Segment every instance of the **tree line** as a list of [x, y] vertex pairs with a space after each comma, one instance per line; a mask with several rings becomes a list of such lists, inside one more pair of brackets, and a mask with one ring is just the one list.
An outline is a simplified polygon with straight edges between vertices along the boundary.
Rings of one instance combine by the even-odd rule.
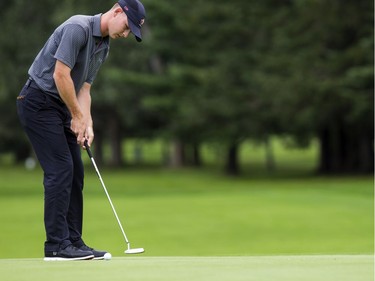
[[[317, 0], [235, 0], [231, 1], [195, 0], [155, 1], [143, 0], [148, 12], [144, 29], [144, 40], [140, 45], [133, 38], [111, 42], [110, 57], [103, 66], [92, 88], [93, 110], [95, 133], [95, 152], [99, 161], [103, 160], [103, 145], [108, 142], [111, 149], [111, 165], [123, 165], [122, 143], [130, 138], [146, 139], [159, 138], [169, 142], [173, 149], [170, 157], [176, 165], [201, 164], [200, 148], [203, 143], [219, 143], [225, 153], [226, 171], [235, 174], [239, 172], [239, 150], [244, 140], [254, 140], [267, 144], [272, 135], [293, 137], [295, 145], [305, 146], [313, 139], [318, 139], [320, 144], [319, 169], [320, 173], [373, 172], [374, 145], [373, 92], [374, 88], [373, 55], [373, 1], [365, 0], [331, 1]], [[104, 12], [114, 4], [110, 1], [97, 2], [65, 0], [56, 5], [56, 1], [44, 0], [33, 2], [20, 0], [0, 2], [0, 23], [6, 34], [0, 38], [0, 105], [1, 109], [0, 130], [0, 152], [12, 151], [20, 161], [29, 155], [30, 147], [18, 123], [15, 105], [15, 98], [26, 80], [28, 67], [47, 38], [56, 26], [73, 14], [93, 14]]]

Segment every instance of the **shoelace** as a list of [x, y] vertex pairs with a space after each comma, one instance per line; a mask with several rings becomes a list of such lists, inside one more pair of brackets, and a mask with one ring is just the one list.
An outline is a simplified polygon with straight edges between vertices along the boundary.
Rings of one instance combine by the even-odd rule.
[[90, 251], [94, 250], [94, 249], [87, 246], [88, 245], [84, 245], [79, 248], [82, 250]]

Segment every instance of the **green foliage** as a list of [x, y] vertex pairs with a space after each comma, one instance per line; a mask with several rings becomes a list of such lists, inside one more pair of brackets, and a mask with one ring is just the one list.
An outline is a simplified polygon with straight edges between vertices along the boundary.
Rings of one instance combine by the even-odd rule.
[[[326, 130], [335, 148], [350, 143], [354, 152], [361, 142], [367, 143], [367, 154], [371, 154], [371, 141], [373, 134], [373, 2], [364, 0], [334, 1], [313, 0], [263, 1], [237, 0], [225, 3], [198, 0], [188, 1], [156, 1], [145, 0], [147, 15], [143, 43], [137, 43], [131, 35], [126, 41], [112, 41], [110, 55], [93, 86], [93, 112], [97, 131], [110, 138], [137, 137], [162, 137], [168, 139], [180, 139], [187, 143], [198, 143], [213, 141], [225, 144], [241, 143], [245, 139], [262, 141], [272, 135], [290, 135], [301, 145], [306, 145], [313, 137], [320, 137]], [[48, 0], [30, 3], [20, 0], [1, 4], [0, 22], [6, 33], [0, 40], [0, 58], [3, 66], [0, 71], [0, 96], [2, 115], [0, 122], [1, 150], [6, 150], [5, 142], [11, 144], [24, 139], [17, 126], [14, 130], [12, 124], [17, 121], [14, 108], [14, 99], [27, 77], [27, 70], [34, 57], [55, 26], [73, 14], [94, 14], [108, 10], [113, 3], [100, 2], [93, 6], [91, 1], [64, 1], [57, 6], [54, 1]], [[114, 117], [118, 121], [116, 137], [107, 125]], [[341, 136], [335, 136], [335, 130], [343, 132]]]
[[28, 155], [27, 143], [24, 134], [18, 125], [18, 120], [15, 107], [16, 97], [22, 88], [28, 77], [27, 72], [33, 58], [44, 43], [52, 29], [51, 24], [52, 18], [45, 16], [52, 11], [52, 1], [43, 0], [30, 5], [28, 1], [20, 1], [8, 1], [1, 10], [0, 23], [5, 34], [0, 39], [0, 59], [1, 63], [0, 74], [0, 110], [1, 114], [0, 123], [0, 151], [15, 151], [15, 155], [20, 154], [20, 158]]

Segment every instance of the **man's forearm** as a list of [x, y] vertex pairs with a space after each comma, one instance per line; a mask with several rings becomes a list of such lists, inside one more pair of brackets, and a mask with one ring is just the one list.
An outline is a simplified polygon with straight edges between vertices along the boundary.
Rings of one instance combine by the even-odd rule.
[[91, 85], [87, 83], [84, 83], [83, 87], [81, 89], [78, 94], [77, 99], [85, 119], [88, 125], [92, 127], [93, 125], [91, 114], [91, 98], [90, 91]]
[[86, 124], [86, 128], [84, 136], [87, 141], [89, 146], [90, 146], [94, 138], [93, 121], [92, 122], [91, 111], [91, 96], [90, 92], [91, 86], [89, 83], [84, 83], [78, 94], [77, 99], [84, 116], [84, 119]]
[[80, 105], [77, 98], [74, 85], [70, 75], [71, 69], [60, 61], [56, 61], [55, 71], [53, 77], [57, 88], [59, 92], [60, 96], [68, 108], [71, 114], [71, 125], [70, 130], [75, 134], [77, 138], [77, 143], [84, 147], [84, 142], [86, 138], [88, 125], [83, 113]]
[[79, 103], [77, 99], [73, 82], [70, 76], [67, 76], [63, 74], [55, 72], [54, 77], [55, 83], [58, 90], [60, 96], [68, 108], [72, 116], [72, 118], [83, 118], [83, 113], [80, 107]]

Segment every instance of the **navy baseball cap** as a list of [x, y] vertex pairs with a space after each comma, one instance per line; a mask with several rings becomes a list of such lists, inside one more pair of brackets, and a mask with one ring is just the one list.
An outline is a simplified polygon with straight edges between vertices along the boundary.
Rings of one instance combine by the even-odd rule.
[[140, 1], [136, 0], [119, 0], [118, 3], [121, 7], [127, 16], [128, 17], [128, 21], [129, 27], [131, 31], [135, 36], [136, 40], [139, 42], [143, 41], [142, 40], [141, 28], [144, 23], [146, 14], [145, 9], [143, 5]]

